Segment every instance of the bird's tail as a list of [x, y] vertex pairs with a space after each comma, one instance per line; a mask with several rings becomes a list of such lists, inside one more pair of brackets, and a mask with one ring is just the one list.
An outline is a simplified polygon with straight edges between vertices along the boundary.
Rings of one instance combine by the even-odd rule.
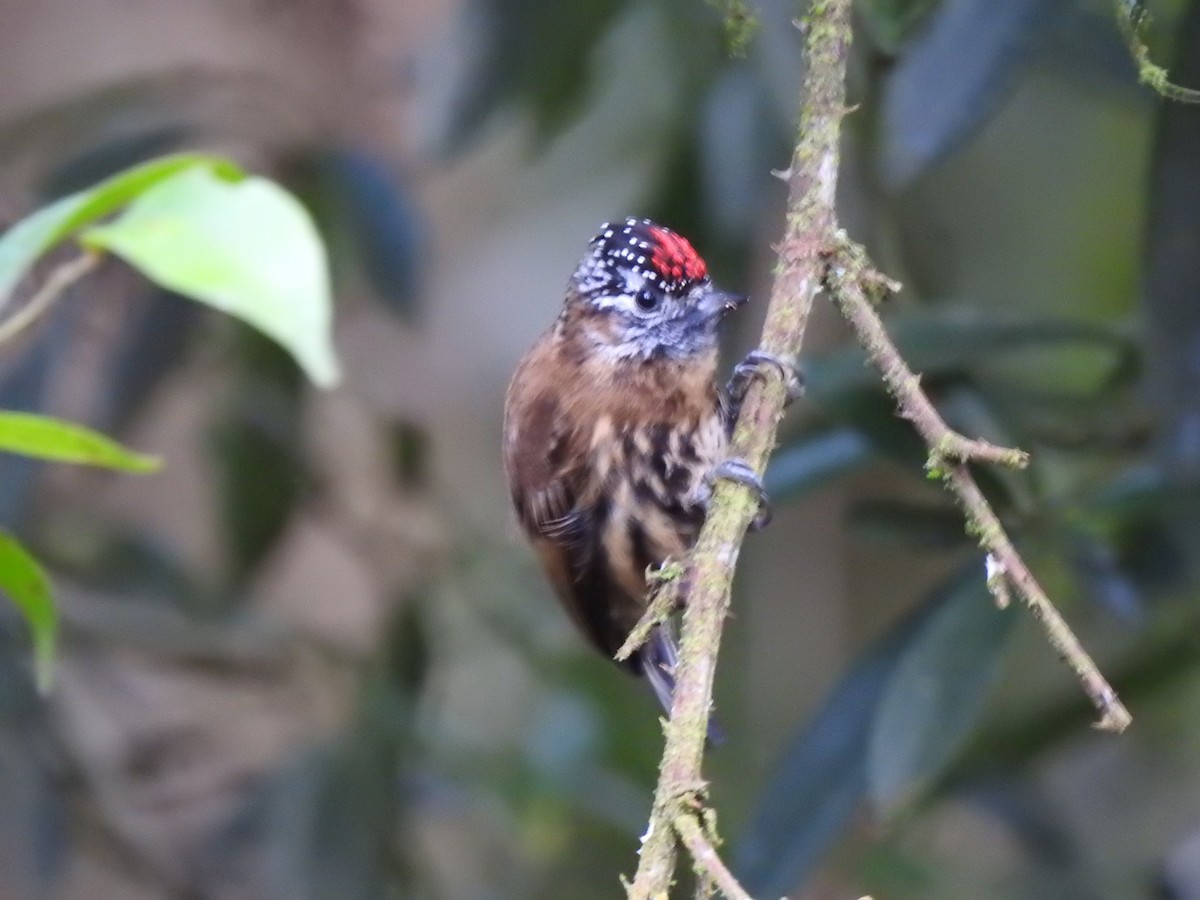
[[[647, 641], [638, 651], [642, 672], [648, 680], [664, 710], [670, 713], [675, 685], [675, 672], [678, 661], [678, 649], [673, 622], [667, 621], [656, 627]], [[715, 719], [709, 719], [707, 736], [709, 743], [715, 747], [725, 742], [725, 734]]]

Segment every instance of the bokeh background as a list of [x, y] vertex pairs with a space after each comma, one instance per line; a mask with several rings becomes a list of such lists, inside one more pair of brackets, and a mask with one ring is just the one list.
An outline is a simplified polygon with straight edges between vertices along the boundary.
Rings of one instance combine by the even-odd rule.
[[[787, 166], [802, 67], [797, 3], [766, 0], [731, 7], [758, 26], [726, 32], [720, 7], [689, 0], [6, 0], [0, 3], [0, 205], [7, 220], [146, 157], [182, 148], [222, 151], [285, 183], [308, 203], [332, 252], [344, 386], [317, 393], [273, 345], [110, 264], [0, 359], [0, 406], [77, 418], [168, 460], [162, 473], [142, 478], [0, 460], [0, 516], [50, 567], [65, 621], [55, 692], [39, 699], [31, 684], [24, 627], [6, 607], [0, 631], [0, 896], [71, 898], [618, 898], [646, 818], [661, 741], [656, 707], [643, 689], [587, 649], [555, 605], [510, 520], [497, 451], [503, 392], [517, 358], [556, 313], [568, 273], [602, 220], [648, 214], [692, 237], [723, 285], [756, 298], [729, 330], [729, 362], [754, 345], [782, 220], [784, 187], [770, 172]], [[1095, 733], [1080, 692], [1021, 610], [995, 611], [982, 588], [983, 564], [951, 503], [922, 473], [923, 453], [826, 305], [819, 303], [805, 351], [810, 395], [791, 410], [769, 477], [777, 517], [746, 544], [718, 679], [718, 711], [730, 738], [708, 764], [727, 855], [756, 896], [806, 898], [1200, 898], [1200, 514], [1200, 112], [1140, 90], [1110, 2], [1069, 0], [862, 0], [858, 5], [841, 193], [844, 224], [906, 288], [886, 310], [899, 343], [954, 426], [1034, 452], [1028, 472], [979, 475], [1041, 577], [1134, 712], [1135, 727], [1123, 738]], [[1150, 49], [1185, 83], [1200, 87], [1200, 2], [1151, 2]]]

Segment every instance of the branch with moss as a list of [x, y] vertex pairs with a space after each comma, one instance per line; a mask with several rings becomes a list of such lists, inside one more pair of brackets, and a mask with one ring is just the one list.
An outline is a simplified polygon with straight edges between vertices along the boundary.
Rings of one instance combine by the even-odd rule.
[[1190, 103], [1200, 103], [1200, 90], [1180, 86], [1171, 81], [1167, 70], [1151, 61], [1145, 39], [1149, 16], [1145, 8], [1144, 0], [1116, 0], [1116, 12], [1137, 68], [1139, 81], [1167, 99]]
[[[1130, 716], [1032, 575], [973, 479], [968, 467], [972, 461], [1021, 468], [1029, 461], [1024, 452], [961, 436], [946, 425], [887, 335], [873, 308], [873, 299], [900, 287], [877, 273], [860, 250], [838, 228], [835, 207], [841, 125], [845, 112], [845, 77], [851, 34], [851, 0], [816, 0], [803, 23], [807, 65], [796, 148], [789, 169], [782, 174], [789, 185], [789, 201], [760, 349], [779, 358], [798, 356], [815, 296], [827, 289], [900, 403], [900, 414], [911, 420], [929, 447], [929, 470], [941, 475], [962, 504], [969, 526], [987, 552], [987, 584], [999, 604], [1007, 605], [1014, 589], [1046, 629], [1050, 642], [1075, 673], [1102, 716], [1098, 726], [1119, 732], [1129, 724]], [[722, 480], [716, 484], [703, 529], [688, 559], [662, 567], [647, 612], [620, 652], [627, 657], [673, 610], [681, 591], [686, 591], [676, 685], [654, 801], [634, 881], [625, 885], [630, 900], [664, 900], [671, 892], [680, 846], [689, 851], [705, 897], [714, 889], [735, 900], [750, 897], [719, 858], [714, 815], [706, 808], [707, 788], [702, 769], [717, 657], [740, 545], [757, 511], [758, 498], [743, 484]], [[772, 448], [789, 392], [782, 373], [768, 369], [748, 387], [733, 433], [729, 455], [745, 460], [761, 476]]]
[[1007, 534], [968, 468], [971, 461], [1023, 469], [1028, 463], [1027, 453], [968, 438], [950, 429], [921, 388], [919, 377], [911, 371], [888, 335], [875, 310], [871, 292], [893, 292], [900, 286], [875, 272], [862, 248], [840, 234], [837, 245], [830, 250], [827, 287], [831, 298], [847, 321], [898, 403], [899, 415], [912, 423], [928, 447], [927, 469], [932, 476], [940, 477], [962, 507], [969, 532], [977, 537], [980, 547], [986, 551], [986, 584], [1001, 608], [1011, 603], [1011, 587], [1041, 624], [1052, 647], [1073, 672], [1100, 715], [1095, 727], [1119, 733], [1131, 723], [1130, 714], [1043, 590]]
[[[665, 745], [649, 826], [643, 840], [637, 872], [627, 894], [635, 900], [661, 900], [670, 894], [680, 840], [692, 854], [698, 871], [728, 897], [748, 896], [716, 861], [715, 837], [710, 833], [702, 843], [697, 840], [699, 821], [712, 821], [705, 816], [706, 785], [701, 772], [720, 637], [729, 606], [731, 584], [741, 543], [758, 509], [758, 499], [748, 487], [722, 479], [715, 485], [709, 512], [681, 579], [687, 592], [672, 710], [665, 727]], [[760, 348], [779, 357], [794, 358], [799, 352], [814, 299], [821, 289], [826, 265], [822, 254], [836, 236], [835, 198], [841, 123], [845, 111], [845, 72], [850, 39], [851, 0], [814, 1], [804, 23], [807, 67], [796, 149], [788, 172], [789, 200], [785, 233], [781, 243]], [[769, 370], [750, 384], [734, 429], [730, 452], [763, 473], [789, 393], [782, 373]]]
[[720, 858], [716, 850], [715, 824], [709, 821], [707, 829], [696, 815], [683, 814], [675, 820], [675, 828], [683, 845], [687, 848], [693, 860], [695, 869], [702, 880], [718, 890], [729, 900], [751, 900], [750, 896]]

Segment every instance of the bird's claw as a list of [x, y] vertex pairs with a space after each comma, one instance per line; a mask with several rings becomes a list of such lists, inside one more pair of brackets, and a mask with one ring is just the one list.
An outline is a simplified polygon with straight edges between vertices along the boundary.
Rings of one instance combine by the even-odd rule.
[[772, 512], [769, 500], [761, 479], [747, 461], [739, 457], [730, 457], [713, 468], [704, 479], [710, 484], [720, 479], [730, 480], [750, 488], [757, 496], [759, 508], [751, 524], [752, 530], [758, 530], [768, 525], [772, 517]]
[[792, 403], [802, 395], [804, 390], [804, 379], [795, 361], [760, 349], [752, 350], [735, 368], [727, 387], [727, 391], [736, 404], [740, 405], [754, 377], [762, 377], [763, 366], [773, 366], [778, 370], [784, 382], [786, 390], [786, 404]]

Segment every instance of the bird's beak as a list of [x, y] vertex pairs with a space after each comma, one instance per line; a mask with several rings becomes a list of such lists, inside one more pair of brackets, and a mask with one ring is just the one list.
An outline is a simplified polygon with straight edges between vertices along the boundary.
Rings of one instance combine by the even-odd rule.
[[712, 287], [706, 294], [701, 302], [703, 308], [706, 314], [712, 316], [721, 316], [744, 305], [750, 299], [745, 295], [727, 292]]

